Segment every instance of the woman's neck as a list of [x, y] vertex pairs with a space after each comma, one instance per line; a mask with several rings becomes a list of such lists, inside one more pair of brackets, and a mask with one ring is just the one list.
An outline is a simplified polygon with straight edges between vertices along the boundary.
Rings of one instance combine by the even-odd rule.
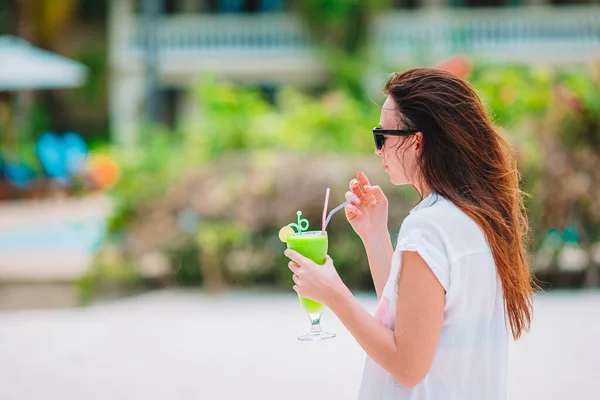
[[425, 184], [421, 184], [423, 185], [415, 185], [415, 189], [417, 190], [420, 195], [422, 199], [424, 199], [432, 193], [432, 189], [427, 185]]

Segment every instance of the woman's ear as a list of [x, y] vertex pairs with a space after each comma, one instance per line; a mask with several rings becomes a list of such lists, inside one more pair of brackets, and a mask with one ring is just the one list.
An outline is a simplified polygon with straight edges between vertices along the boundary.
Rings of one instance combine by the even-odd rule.
[[416, 142], [415, 143], [415, 149], [417, 158], [420, 158], [422, 154], [423, 148], [423, 136], [422, 132], [417, 132], [415, 135]]

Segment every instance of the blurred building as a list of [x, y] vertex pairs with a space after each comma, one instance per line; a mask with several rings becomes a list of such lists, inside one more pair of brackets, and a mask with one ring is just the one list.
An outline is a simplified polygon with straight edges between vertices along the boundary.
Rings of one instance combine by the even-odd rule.
[[[110, 0], [109, 15], [110, 117], [114, 141], [127, 144], [133, 141], [144, 113], [148, 114], [145, 95], [148, 91], [148, 66], [153, 65], [149, 82], [160, 89], [161, 108], [168, 111], [160, 119], [169, 124], [193, 115], [195, 108], [191, 89], [198, 74], [207, 71], [215, 71], [236, 81], [261, 85], [266, 93], [272, 93], [280, 83], [316, 84], [325, 78], [325, 71], [313, 51], [308, 32], [290, 11], [290, 1], [282, 0]], [[374, 24], [371, 47], [375, 54], [382, 54], [393, 66], [435, 62], [457, 53], [469, 54], [472, 58], [501, 62], [550, 63], [583, 63], [600, 57], [600, 0], [392, 0], [393, 8], [377, 18]], [[156, 40], [150, 53], [145, 52], [145, 39], [149, 31]], [[155, 6], [154, 16], [143, 12], [144, 4]]]

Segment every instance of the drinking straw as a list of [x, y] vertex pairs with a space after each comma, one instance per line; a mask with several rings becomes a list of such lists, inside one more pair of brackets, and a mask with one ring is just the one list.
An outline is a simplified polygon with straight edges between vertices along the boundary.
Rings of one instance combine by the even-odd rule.
[[322, 220], [322, 234], [325, 235], [326, 222], [327, 212], [328, 205], [330, 192], [330, 188], [326, 188], [326, 193], [324, 205]]
[[357, 198], [357, 196], [353, 196], [353, 197], [349, 199], [337, 207], [330, 211], [325, 222], [325, 229], [330, 221], [330, 220], [334, 213], [335, 213]]

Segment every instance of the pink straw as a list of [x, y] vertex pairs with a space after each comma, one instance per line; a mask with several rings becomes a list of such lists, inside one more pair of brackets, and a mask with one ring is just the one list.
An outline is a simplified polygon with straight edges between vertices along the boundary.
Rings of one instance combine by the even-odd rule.
[[325, 235], [326, 222], [328, 205], [330, 192], [330, 188], [327, 188], [326, 193], [324, 207], [323, 211], [322, 224], [322, 234]]

